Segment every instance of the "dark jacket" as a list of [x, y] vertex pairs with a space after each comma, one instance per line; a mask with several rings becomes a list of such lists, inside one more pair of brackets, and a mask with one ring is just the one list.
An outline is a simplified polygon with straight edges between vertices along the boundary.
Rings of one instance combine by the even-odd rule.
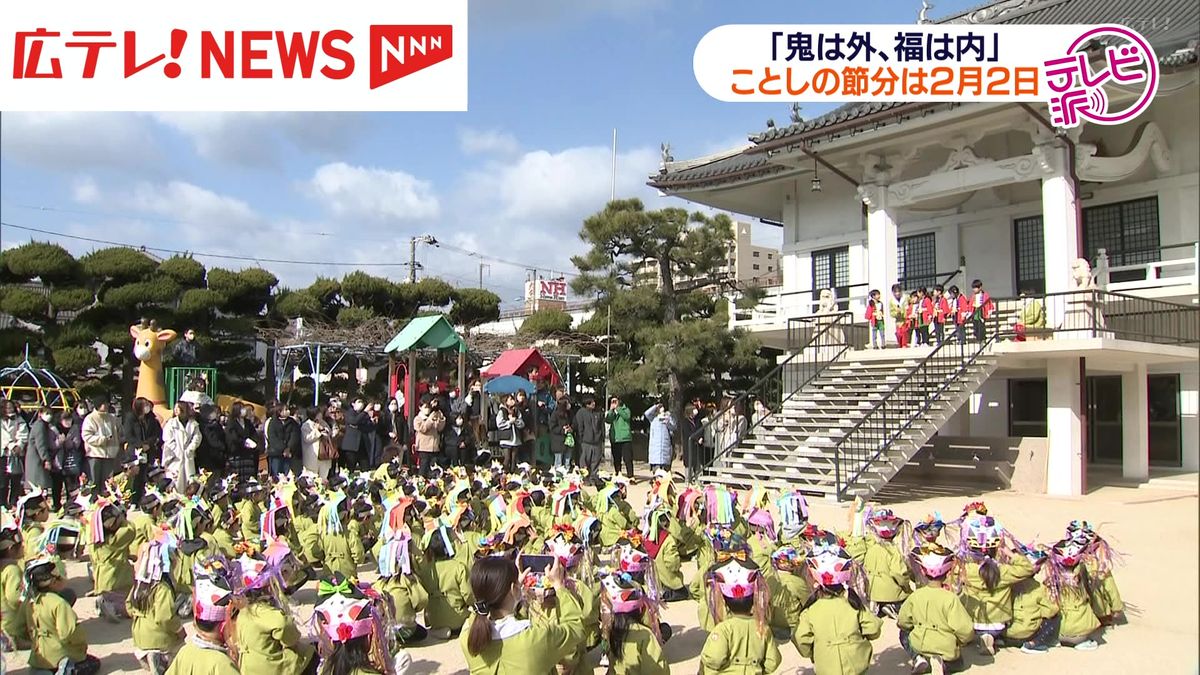
[[284, 419], [272, 417], [265, 423], [266, 433], [266, 456], [271, 457], [281, 457], [287, 454], [292, 458], [299, 458], [301, 454], [301, 433], [300, 428], [295, 419], [291, 417]]
[[351, 408], [344, 411], [344, 434], [341, 441], [340, 450], [355, 453], [365, 452], [369, 450], [369, 435], [376, 427], [365, 410], [360, 412]]
[[443, 452], [452, 453], [456, 452], [461, 453], [465, 451], [469, 452], [474, 450], [476, 442], [471, 424], [467, 423], [460, 429], [456, 429], [452, 423], [448, 422], [442, 432]]
[[183, 366], [189, 366], [201, 363], [201, 352], [198, 343], [194, 340], [181, 339], [175, 346], [172, 354], [173, 362], [178, 365]]
[[82, 472], [84, 461], [83, 441], [81, 436], [82, 422], [81, 418], [75, 417], [70, 429], [63, 429], [61, 425], [57, 428], [64, 434], [63, 441], [57, 452], [57, 463], [64, 475], [73, 476], [79, 476]]
[[599, 409], [591, 410], [585, 407], [576, 411], [574, 429], [577, 442], [594, 446], [603, 446], [605, 427], [603, 416]]
[[563, 454], [570, 451], [566, 444], [567, 431], [566, 427], [573, 426], [572, 412], [564, 405], [559, 405], [551, 414], [549, 420], [549, 429], [551, 445], [551, 451], [556, 454]]
[[216, 418], [200, 421], [201, 443], [196, 453], [196, 465], [198, 469], [206, 469], [220, 475], [225, 475], [230, 453], [227, 448], [227, 442], [226, 431]]
[[145, 455], [148, 461], [157, 461], [161, 459], [162, 432], [161, 425], [152, 411], [143, 416], [138, 416], [132, 413], [127, 416], [124, 425], [124, 436], [126, 447], [132, 457], [132, 452], [139, 451]]
[[[391, 444], [396, 444], [403, 447], [408, 440], [408, 425], [402, 408], [393, 413], [389, 410], [382, 411], [380, 424], [377, 432], [379, 436], [379, 442], [384, 446]], [[396, 434], [394, 439], [388, 434]]]
[[[257, 475], [258, 471], [259, 458], [263, 450], [261, 440], [249, 420], [243, 419], [231, 419], [228, 423], [226, 430], [226, 443], [228, 454], [228, 470], [237, 474], [242, 477], [249, 477]], [[247, 448], [245, 442], [248, 438], [258, 445], [253, 448]]]

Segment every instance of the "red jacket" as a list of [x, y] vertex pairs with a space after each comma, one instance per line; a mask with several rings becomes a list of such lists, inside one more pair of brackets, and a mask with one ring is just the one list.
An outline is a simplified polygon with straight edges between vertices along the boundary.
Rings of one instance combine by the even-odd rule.
[[994, 304], [991, 299], [989, 294], [984, 290], [981, 294], [981, 300], [976, 307], [972, 294], [972, 299], [973, 309], [978, 310], [981, 318], [986, 320], [994, 309]]
[[932, 322], [934, 315], [934, 307], [932, 299], [928, 297], [919, 300], [919, 325], [928, 325]]
[[878, 322], [882, 322], [884, 319], [882, 308], [880, 303], [874, 303], [869, 301], [866, 308], [865, 317], [866, 322], [871, 326], [873, 326]]
[[949, 301], [945, 296], [937, 298], [934, 302], [935, 310], [935, 320], [939, 323], [945, 323], [948, 316], [951, 316], [952, 312]]
[[971, 297], [964, 294], [960, 294], [957, 299], [956, 304], [956, 323], [963, 324], [970, 320], [973, 313], [973, 305]]

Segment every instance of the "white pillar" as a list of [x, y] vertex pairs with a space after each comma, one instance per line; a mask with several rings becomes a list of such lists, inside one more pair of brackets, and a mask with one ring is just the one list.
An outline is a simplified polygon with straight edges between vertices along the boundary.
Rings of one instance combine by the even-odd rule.
[[1194, 363], [1180, 371], [1180, 409], [1182, 469], [1192, 471], [1200, 470], [1200, 372]]
[[886, 336], [894, 335], [894, 321], [886, 309], [891, 301], [891, 287], [898, 279], [898, 229], [893, 211], [887, 207], [887, 186], [866, 184], [859, 188], [859, 196], [868, 207], [867, 218], [867, 254], [868, 268], [867, 272], [868, 290], [879, 290], [884, 303]]
[[1063, 496], [1078, 496], [1082, 494], [1083, 484], [1083, 462], [1081, 400], [1081, 388], [1078, 361], [1072, 358], [1058, 358], [1049, 360], [1047, 368], [1048, 407], [1047, 414], [1048, 440], [1047, 494]]
[[[1046, 293], [1071, 291], [1071, 265], [1080, 255], [1078, 240], [1078, 215], [1074, 183], [1069, 174], [1068, 147], [1056, 141], [1036, 146], [1033, 153], [1040, 158], [1043, 170], [1042, 189], [1042, 200], [1044, 239], [1044, 269]], [[1046, 303], [1048, 326], [1055, 327], [1062, 325], [1067, 305], [1062, 299]], [[1013, 289], [1019, 293], [1022, 289]]]
[[1149, 435], [1148, 416], [1148, 396], [1147, 369], [1145, 364], [1135, 364], [1131, 371], [1122, 374], [1122, 431], [1123, 435], [1122, 454], [1122, 474], [1124, 478], [1139, 480], [1147, 480], [1149, 476], [1149, 463], [1148, 440]]

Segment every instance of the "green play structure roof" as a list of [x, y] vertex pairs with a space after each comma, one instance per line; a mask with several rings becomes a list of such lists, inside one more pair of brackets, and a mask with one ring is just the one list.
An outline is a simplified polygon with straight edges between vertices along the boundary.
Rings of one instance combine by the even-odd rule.
[[414, 318], [388, 343], [384, 350], [387, 354], [425, 348], [436, 349], [455, 349], [460, 352], [467, 352], [467, 345], [442, 314]]

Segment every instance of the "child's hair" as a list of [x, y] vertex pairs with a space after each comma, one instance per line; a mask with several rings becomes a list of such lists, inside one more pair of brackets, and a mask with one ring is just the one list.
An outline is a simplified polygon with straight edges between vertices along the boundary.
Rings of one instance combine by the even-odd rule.
[[502, 607], [518, 579], [518, 570], [511, 559], [496, 557], [489, 557], [475, 561], [470, 574], [470, 585], [475, 601], [472, 609], [475, 615], [470, 626], [467, 642], [467, 651], [472, 656], [478, 655], [492, 643], [492, 624], [489, 614]]
[[939, 284], [934, 287], [933, 290], [939, 293], [944, 293], [945, 291], [944, 287], [943, 286]]
[[981, 280], [980, 279], [976, 279], [972, 281], [972, 288], [982, 288], [983, 285]]
[[634, 612], [613, 613], [608, 632], [607, 639], [608, 653], [611, 661], [620, 662], [623, 655], [623, 646], [631, 627], [641, 623], [644, 613], [644, 609], [639, 609]]
[[893, 293], [902, 291], [902, 287], [901, 285], [897, 283], [892, 285], [891, 290]]
[[980, 577], [988, 591], [994, 591], [999, 582], [1000, 576], [1000, 572], [999, 565], [995, 558], [996, 548], [988, 549], [977, 559]]
[[154, 589], [159, 583], [167, 584], [170, 589], [171, 585], [170, 577], [165, 575], [161, 580], [153, 582], [136, 582], [128, 597], [127, 602], [130, 607], [140, 612], [145, 612], [148, 608], [147, 606]]
[[447, 549], [443, 538], [439, 534], [434, 533], [429, 542], [427, 549], [434, 560], [446, 560], [452, 557]]
[[320, 675], [348, 675], [354, 672], [369, 672], [377, 670], [377, 666], [371, 661], [371, 635], [365, 635], [340, 643], [334, 643], [332, 650], [321, 662]]
[[956, 286], [958, 285], [951, 285], [948, 290], [949, 293], [956, 295], [960, 294], [960, 289]]
[[869, 293], [869, 298], [873, 300], [875, 298], [881, 295], [880, 291], [877, 289], [872, 289]]
[[198, 630], [208, 633], [216, 633], [220, 628], [222, 621], [211, 621], [195, 618], [194, 623]]
[[843, 595], [849, 604], [857, 611], [861, 611], [866, 605], [856, 591], [848, 587], [839, 585], [827, 586], [816, 585], [812, 592], [801, 608], [801, 612], [807, 609], [818, 600], [824, 598], [838, 597]]
[[546, 493], [540, 490], [531, 494], [530, 498], [534, 505], [538, 507], [544, 506], [546, 499]]
[[753, 595], [741, 598], [735, 598], [725, 597], [724, 600], [727, 610], [734, 614], [749, 615], [753, 612], [754, 606], [754, 598]]

